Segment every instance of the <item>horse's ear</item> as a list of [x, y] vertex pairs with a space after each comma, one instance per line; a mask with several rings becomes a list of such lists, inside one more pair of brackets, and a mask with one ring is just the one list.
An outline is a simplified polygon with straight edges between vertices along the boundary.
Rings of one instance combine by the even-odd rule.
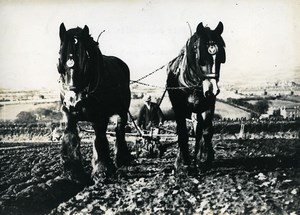
[[223, 23], [221, 22], [220, 21], [217, 27], [216, 27], [214, 31], [218, 34], [221, 35], [223, 31], [224, 27], [223, 28]]
[[89, 29], [87, 25], [85, 25], [83, 29], [83, 35], [89, 36]]
[[66, 34], [66, 29], [64, 23], [61, 23], [60, 28], [59, 35], [62, 42], [64, 40], [65, 32]]
[[202, 33], [203, 33], [205, 29], [202, 22], [200, 23], [199, 23], [197, 27], [196, 32], [198, 36], [202, 35]]

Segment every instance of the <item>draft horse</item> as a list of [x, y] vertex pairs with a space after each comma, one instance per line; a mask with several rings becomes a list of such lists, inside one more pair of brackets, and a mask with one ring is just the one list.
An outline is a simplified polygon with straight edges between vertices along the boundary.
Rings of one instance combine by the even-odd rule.
[[[96, 136], [93, 147], [93, 157], [92, 161], [93, 171], [93, 175], [98, 174], [106, 176], [115, 172], [117, 166], [127, 165], [133, 160], [125, 141], [125, 128], [127, 121], [127, 115], [130, 103], [131, 95], [129, 86], [130, 76], [129, 68], [123, 61], [116, 57], [102, 55], [98, 45], [89, 34], [89, 28], [85, 25], [83, 29], [79, 27], [66, 30], [64, 23], [62, 23], [59, 30], [60, 42], [58, 69], [60, 76], [61, 89], [60, 92], [62, 107], [66, 120], [66, 128], [62, 140], [62, 159], [65, 172], [69, 172], [75, 177], [83, 172], [82, 162], [82, 158], [80, 150], [80, 139], [78, 133], [77, 125], [78, 121], [86, 121], [91, 122]], [[119, 115], [118, 122], [116, 128], [115, 162], [111, 159], [110, 154], [109, 144], [106, 136], [106, 132], [110, 117], [115, 114]]]
[[[186, 123], [186, 118], [191, 118], [193, 112], [196, 117], [195, 130], [196, 140], [194, 154], [194, 161], [195, 167], [203, 159], [206, 167], [210, 166], [214, 158], [214, 150], [212, 146], [213, 128], [213, 119], [215, 108], [216, 97], [220, 91], [218, 87], [218, 83], [220, 74], [220, 67], [221, 63], [225, 63], [225, 44], [221, 36], [223, 29], [223, 25], [220, 21], [216, 28], [212, 30], [208, 27], [204, 27], [202, 23], [198, 25], [196, 31], [189, 39], [184, 47], [181, 51], [180, 55], [169, 63], [167, 69], [168, 73], [167, 82], [167, 87], [169, 96], [175, 115], [177, 126], [178, 144], [179, 150], [175, 165], [177, 167], [181, 164], [187, 166], [191, 165], [191, 158], [189, 152], [189, 146], [188, 144], [189, 134]], [[203, 136], [204, 142], [202, 141]]]

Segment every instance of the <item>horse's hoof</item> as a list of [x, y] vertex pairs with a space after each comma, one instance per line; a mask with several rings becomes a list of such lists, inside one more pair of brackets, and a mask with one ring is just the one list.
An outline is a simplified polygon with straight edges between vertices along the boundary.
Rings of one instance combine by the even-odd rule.
[[189, 153], [183, 153], [181, 154], [182, 158], [183, 164], [189, 166], [191, 165], [191, 161]]
[[101, 181], [102, 179], [104, 180], [111, 177], [116, 173], [116, 169], [115, 164], [114, 166], [112, 162], [107, 162], [107, 164], [103, 163], [105, 162], [98, 161], [93, 164], [92, 179], [93, 177], [94, 181]]
[[207, 172], [212, 169], [212, 164], [214, 160], [214, 155], [215, 153], [213, 149], [210, 149], [206, 154], [206, 156], [203, 163], [202, 161], [199, 166], [200, 166], [201, 170], [202, 173]]
[[81, 184], [90, 185], [93, 183], [91, 179], [91, 176], [87, 173], [85, 171], [81, 163], [82, 162], [75, 162], [71, 163], [64, 163], [63, 165], [64, 169], [63, 170], [63, 174], [64, 178], [65, 178], [72, 181], [76, 181], [76, 182]]
[[176, 177], [177, 175], [179, 179], [182, 178], [184, 178], [188, 176], [189, 172], [189, 166], [187, 165], [185, 165], [181, 162], [175, 162], [174, 168], [175, 166], [175, 171]]
[[129, 152], [125, 154], [124, 152], [124, 154], [118, 153], [116, 156], [115, 161], [117, 168], [124, 166], [128, 166], [134, 161], [134, 157], [133, 157]]
[[208, 152], [206, 163], [211, 164], [212, 164], [213, 160], [214, 162], [215, 157], [215, 153], [214, 149], [210, 149]]
[[159, 158], [162, 158], [165, 152], [167, 151], [167, 147], [162, 145], [160, 145], [158, 146], [159, 154]]
[[176, 170], [180, 170], [183, 166], [185, 168], [183, 169], [190, 168], [188, 167], [192, 164], [191, 163], [190, 159], [188, 155], [184, 156], [183, 153], [179, 152], [178, 152], [175, 162], [175, 164], [174, 165]]

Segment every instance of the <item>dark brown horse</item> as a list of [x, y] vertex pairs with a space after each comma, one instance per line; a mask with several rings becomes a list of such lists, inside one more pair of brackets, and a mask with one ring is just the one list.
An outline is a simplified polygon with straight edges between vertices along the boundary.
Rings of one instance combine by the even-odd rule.
[[[61, 93], [62, 109], [65, 114], [67, 120], [66, 127], [62, 140], [62, 158], [65, 170], [70, 172], [75, 177], [83, 172], [80, 149], [80, 139], [78, 135], [77, 121], [88, 121], [92, 123], [96, 136], [93, 149], [93, 157], [92, 161], [93, 167], [93, 174], [107, 175], [113, 173], [117, 167], [128, 164], [133, 160], [127, 147], [125, 140], [125, 128], [127, 121], [127, 113], [129, 108], [131, 95], [129, 85], [130, 76], [128, 67], [123, 61], [116, 57], [103, 55], [98, 47], [98, 43], [93, 40], [89, 33], [89, 28], [85, 25], [83, 29], [78, 27], [67, 31], [63, 23], [60, 26], [60, 56], [58, 66], [58, 70], [61, 77]], [[115, 114], [119, 115], [118, 123], [116, 129], [115, 164], [110, 156], [109, 144], [106, 135], [107, 128], [110, 117]]]
[[[188, 40], [186, 45], [182, 50], [179, 56], [169, 63], [168, 68], [167, 88], [175, 115], [177, 127], [179, 150], [178, 156], [176, 162], [177, 166], [182, 163], [189, 166], [191, 163], [188, 144], [189, 135], [186, 124], [186, 118], [190, 118], [193, 112], [196, 116], [195, 130], [196, 136], [196, 141], [194, 157], [195, 165], [197, 160], [201, 159], [202, 155], [206, 155], [205, 163], [209, 166], [214, 158], [214, 151], [212, 146], [213, 128], [213, 119], [215, 107], [216, 97], [219, 92], [218, 84], [220, 73], [220, 64], [225, 62], [225, 44], [221, 36], [223, 29], [223, 24], [220, 22], [214, 31], [200, 23], [197, 27], [196, 33]], [[203, 136], [204, 144], [201, 144]]]

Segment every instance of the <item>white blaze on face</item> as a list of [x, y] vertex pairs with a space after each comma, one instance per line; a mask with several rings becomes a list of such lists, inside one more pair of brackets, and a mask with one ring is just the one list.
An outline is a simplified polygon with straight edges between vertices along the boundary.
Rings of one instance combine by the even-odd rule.
[[75, 64], [74, 59], [73, 61], [72, 56], [74, 55], [70, 54], [70, 58], [67, 60], [66, 64], [69, 69], [67, 81], [68, 82], [67, 84], [69, 87], [70, 88], [74, 86], [73, 75], [74, 77], [74, 71], [73, 67]]
[[212, 95], [216, 96], [218, 95], [220, 91], [216, 80], [215, 77], [216, 77], [215, 70], [213, 67], [215, 63], [216, 56], [215, 54], [217, 51], [217, 46], [210, 46], [208, 50], [211, 55], [212, 53], [213, 61], [214, 62], [209, 68], [208, 67], [209, 71], [205, 70], [205, 68], [202, 68], [202, 69], [207, 75], [207, 77], [212, 77], [209, 79], [205, 79], [203, 82], [203, 93], [205, 96], [208, 95], [212, 94]]
[[73, 87], [74, 85], [73, 76], [74, 70], [72, 69], [70, 69], [69, 84], [68, 82], [69, 87]]

